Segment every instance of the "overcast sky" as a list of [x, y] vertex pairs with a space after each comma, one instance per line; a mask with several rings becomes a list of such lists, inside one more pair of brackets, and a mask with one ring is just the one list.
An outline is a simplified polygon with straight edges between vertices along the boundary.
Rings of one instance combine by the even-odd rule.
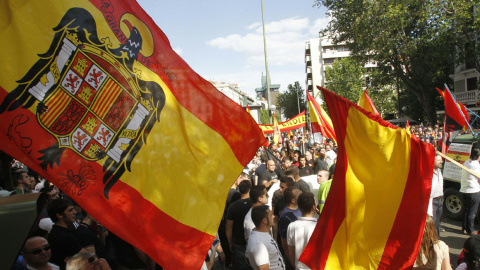
[[[261, 76], [265, 71], [265, 63], [262, 30], [261, 0], [230, 1], [226, 0], [189, 1], [137, 0], [141, 5], [168, 37], [173, 48], [193, 69], [205, 79], [238, 84], [243, 92], [253, 95], [254, 89], [261, 86]], [[328, 22], [325, 8], [313, 7], [314, 2], [310, 0], [264, 0], [264, 9], [267, 45], [267, 51], [269, 70], [272, 84], [281, 84], [281, 91], [286, 90], [288, 85], [298, 81], [305, 90], [305, 71], [304, 54], [305, 42], [314, 38], [318, 38], [318, 32], [324, 28]]]

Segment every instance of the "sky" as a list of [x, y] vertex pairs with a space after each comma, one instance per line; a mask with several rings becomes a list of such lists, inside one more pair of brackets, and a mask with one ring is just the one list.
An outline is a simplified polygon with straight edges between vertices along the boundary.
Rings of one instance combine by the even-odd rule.
[[[230, 83], [239, 85], [240, 90], [250, 95], [255, 95], [255, 88], [261, 87], [261, 77], [265, 72], [265, 66], [261, 4], [260, 0], [250, 0], [234, 1], [226, 0], [188, 1], [138, 0], [138, 2], [167, 36], [173, 49], [189, 64], [191, 68], [207, 80]], [[314, 0], [263, 0], [265, 21], [268, 67], [272, 84], [281, 84], [280, 92], [286, 91], [288, 85], [298, 81], [304, 90], [306, 77], [304, 60], [305, 42], [311, 39], [318, 38], [318, 32], [326, 27], [328, 20], [325, 7], [314, 7]]]

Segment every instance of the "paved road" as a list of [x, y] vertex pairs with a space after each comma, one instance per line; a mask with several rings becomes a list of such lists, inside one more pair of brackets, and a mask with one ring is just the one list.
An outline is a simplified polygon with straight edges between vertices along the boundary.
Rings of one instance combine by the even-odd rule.
[[450, 219], [444, 215], [442, 218], [442, 227], [446, 231], [440, 233], [440, 239], [448, 245], [450, 249], [450, 255], [451, 263], [454, 270], [457, 266], [457, 259], [463, 247], [464, 242], [468, 237], [468, 235], [464, 234], [461, 229], [462, 222]]

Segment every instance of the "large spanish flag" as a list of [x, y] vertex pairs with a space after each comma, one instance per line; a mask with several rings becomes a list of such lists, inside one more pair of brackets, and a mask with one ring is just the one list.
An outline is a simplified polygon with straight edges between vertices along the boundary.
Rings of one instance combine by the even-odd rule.
[[332, 139], [337, 142], [335, 131], [330, 118], [326, 112], [317, 102], [310, 94], [307, 90], [308, 108], [309, 108], [310, 120], [313, 133], [319, 132], [323, 135], [321, 136]]
[[379, 113], [376, 108], [373, 102], [369, 96], [367, 92], [367, 89], [365, 89], [364, 92], [359, 99], [357, 105], [366, 110], [367, 111], [371, 112], [371, 113], [379, 115]]
[[193, 71], [172, 49], [167, 38], [135, 1], [120, 0], [30, 1], [1, 0], [0, 30], [2, 71], [0, 75], [0, 150], [18, 159], [59, 187], [102, 223], [106, 228], [145, 252], [166, 269], [199, 269], [216, 234], [230, 187], [256, 150], [265, 140], [260, 129], [249, 114]]
[[422, 236], [430, 193], [435, 151], [431, 144], [426, 144], [397, 127], [370, 113], [349, 101], [321, 87], [329, 110], [333, 112], [332, 119], [338, 139], [338, 157], [335, 174], [329, 195], [314, 232], [300, 259], [313, 269], [410, 269], [416, 258]]

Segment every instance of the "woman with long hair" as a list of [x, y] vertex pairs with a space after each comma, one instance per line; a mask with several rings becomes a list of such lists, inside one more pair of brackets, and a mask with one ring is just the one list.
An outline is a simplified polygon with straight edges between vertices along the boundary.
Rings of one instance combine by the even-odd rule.
[[413, 269], [425, 269], [448, 270], [452, 270], [451, 263], [450, 265], [449, 247], [442, 241], [438, 239], [434, 223], [432, 218], [427, 215], [424, 232], [418, 254], [416, 260], [414, 264]]

